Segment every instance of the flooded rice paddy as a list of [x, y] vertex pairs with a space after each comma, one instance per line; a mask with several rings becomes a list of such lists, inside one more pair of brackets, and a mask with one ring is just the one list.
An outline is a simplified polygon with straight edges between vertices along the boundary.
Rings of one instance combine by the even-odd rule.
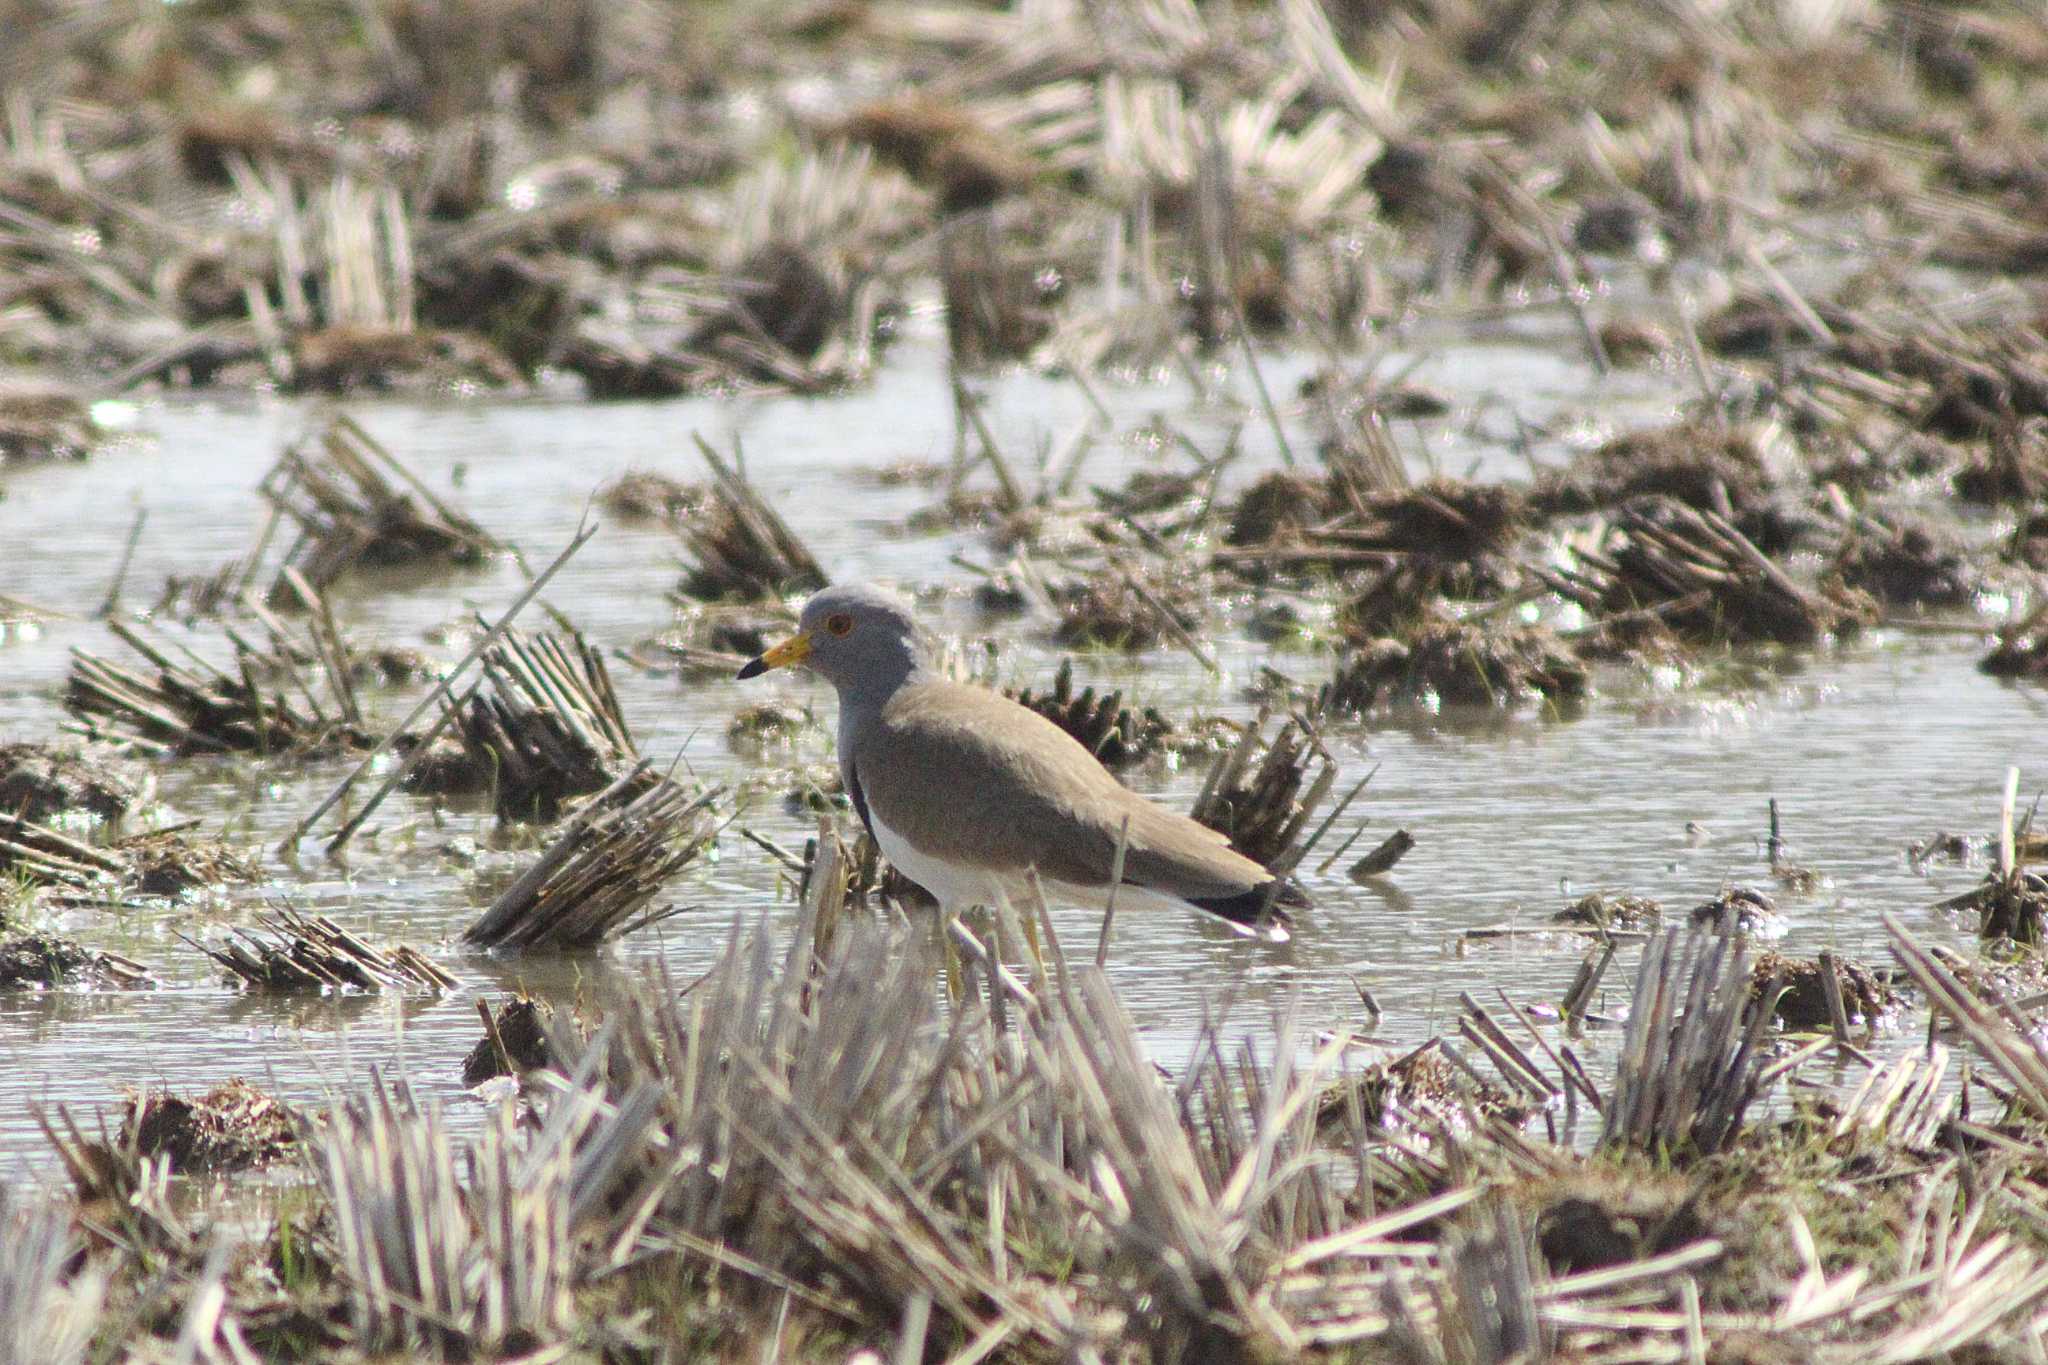
[[[1912, 866], [1904, 850], [1937, 830], [1990, 833], [2007, 765], [2048, 772], [2048, 693], [1979, 674], [1980, 637], [1958, 629], [1885, 629], [1804, 659], [1721, 655], [1687, 678], [1613, 669], [1572, 713], [1396, 711], [1329, 730], [1345, 788], [1372, 771], [1370, 787], [1303, 869], [1317, 904], [1285, 947], [1254, 945], [1192, 918], [1121, 917], [1111, 957], [1116, 988], [1162, 1059], [1184, 1050], [1205, 1011], [1228, 1005], [1235, 1033], [1265, 1034], [1290, 1000], [1314, 1026], [1358, 1021], [1361, 985], [1385, 1011], [1371, 1035], [1389, 1049], [1419, 1044], [1450, 1024], [1460, 994], [1555, 1002], [1579, 965], [1575, 947], [1537, 938], [1459, 946], [1463, 930], [1539, 921], [1590, 889], [1652, 896], [1679, 914], [1731, 883], [1767, 885], [1766, 804], [1779, 799], [1793, 860], [1823, 875], [1810, 894], [1782, 894], [1790, 950], [1882, 958], [1884, 911], [1936, 942], [1969, 932], [1929, 908], [1979, 881], [1981, 866]], [[479, 1034], [475, 997], [523, 988], [560, 999], [603, 997], [608, 985], [659, 961], [681, 982], [707, 967], [736, 926], [792, 914], [786, 876], [737, 826], [799, 851], [816, 821], [784, 800], [794, 768], [830, 765], [831, 691], [805, 676], [685, 682], [613, 659], [613, 677], [643, 755], [739, 793], [733, 827], [667, 889], [689, 911], [597, 955], [500, 958], [460, 950], [452, 941], [535, 846], [501, 839], [487, 803], [394, 796], [339, 864], [310, 839], [289, 863], [274, 849], [347, 766], [195, 759], [158, 765], [156, 822], [187, 821], [264, 854], [269, 883], [179, 905], [67, 909], [47, 927], [142, 961], [164, 981], [157, 991], [0, 994], [0, 1179], [45, 1169], [50, 1159], [29, 1102], [88, 1110], [153, 1081], [190, 1093], [238, 1075], [293, 1101], [383, 1067], [462, 1108], [460, 1061]], [[945, 633], [994, 644], [998, 680], [1043, 685], [1067, 653], [1034, 628], [977, 613], [970, 565], [1003, 562], [978, 530], [907, 530], [938, 491], [879, 471], [951, 458], [954, 420], [941, 344], [916, 335], [898, 345], [875, 383], [847, 395], [592, 405], [579, 401], [351, 404], [349, 412], [441, 494], [541, 567], [573, 534], [595, 489], [632, 468], [700, 479], [692, 433], [743, 448], [748, 475], [836, 578], [882, 578], [919, 591]], [[172, 575], [205, 576], [250, 547], [261, 522], [254, 484], [317, 409], [259, 397], [148, 400], [110, 413], [128, 433], [91, 462], [18, 473], [0, 503], [7, 592], [57, 616], [0, 642], [0, 741], [54, 738], [70, 650], [120, 651], [93, 618], [138, 511], [148, 512], [122, 602], [136, 610]], [[1625, 428], [1667, 418], [1684, 395], [1682, 374], [1658, 371], [1590, 381], [1536, 330], [1437, 351], [1409, 377], [1453, 396], [1453, 418], [1396, 434], [1414, 473], [1514, 478]], [[1134, 468], [1185, 468], [1185, 455], [1141, 433], [1162, 412], [1206, 450], [1240, 427], [1243, 450], [1225, 486], [1243, 486], [1280, 458], [1243, 371], [1216, 366], [1198, 396], [1183, 376], [1133, 376], [1096, 386], [1108, 423], [1074, 382], [1020, 372], [982, 384], [991, 426], [1018, 463], [1090, 422], [1103, 430], [1080, 484], [1119, 485]], [[280, 999], [240, 995], [186, 942], [252, 919], [277, 894], [383, 942], [423, 947], [463, 978], [452, 994]], [[544, 596], [610, 655], [670, 623], [678, 543], [661, 528], [608, 524]], [[1255, 714], [1246, 686], [1265, 665], [1311, 685], [1328, 674], [1329, 655], [1225, 635], [1212, 641], [1220, 680], [1178, 649], [1075, 655], [1077, 677], [1174, 716]], [[364, 640], [421, 647], [445, 665], [461, 656], [467, 615], [497, 616], [525, 583], [509, 556], [477, 572], [347, 580], [333, 596], [344, 627]], [[726, 730], [737, 709], [770, 698], [808, 707], [817, 721], [790, 749], [736, 752]], [[1418, 845], [1391, 877], [1362, 887], [1318, 865], [1361, 819], [1364, 847], [1403, 827]], [[1134, 784], [1183, 809], [1202, 783], [1203, 757], [1131, 773]], [[1284, 401], [1316, 365], [1311, 357], [1267, 356], [1264, 379]], [[229, 656], [216, 627], [159, 628], [217, 662]], [[1097, 913], [1065, 906], [1054, 917], [1069, 944], [1093, 944]], [[425, 690], [417, 683], [372, 693], [378, 713], [395, 721]], [[1626, 970], [1607, 979], [1611, 1005], [1626, 995]], [[1314, 447], [1289, 414], [1290, 446]]]

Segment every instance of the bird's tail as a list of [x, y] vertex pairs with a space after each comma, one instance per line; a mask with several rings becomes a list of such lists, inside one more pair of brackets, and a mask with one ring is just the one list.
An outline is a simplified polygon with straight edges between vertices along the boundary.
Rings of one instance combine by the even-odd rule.
[[1231, 895], [1195, 898], [1188, 898], [1188, 903], [1229, 923], [1241, 932], [1275, 943], [1288, 941], [1293, 920], [1289, 909], [1309, 907], [1310, 902], [1305, 892], [1291, 879], [1275, 878], [1247, 891]]

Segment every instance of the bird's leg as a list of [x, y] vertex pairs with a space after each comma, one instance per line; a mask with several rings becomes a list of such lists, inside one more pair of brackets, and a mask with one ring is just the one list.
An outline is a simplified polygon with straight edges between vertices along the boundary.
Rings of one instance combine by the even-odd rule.
[[963, 1002], [965, 988], [962, 969], [952, 932], [952, 926], [959, 915], [959, 906], [949, 903], [942, 903], [934, 923], [940, 942], [948, 1000], [956, 1008]]
[[1014, 948], [1020, 933], [1029, 950], [1035, 970], [1034, 983], [1041, 986], [1046, 979], [1046, 968], [1039, 941], [1035, 919], [1028, 915], [1019, 917], [1015, 905], [1007, 893], [998, 888], [994, 912], [998, 933], [998, 955], [1005, 958]]

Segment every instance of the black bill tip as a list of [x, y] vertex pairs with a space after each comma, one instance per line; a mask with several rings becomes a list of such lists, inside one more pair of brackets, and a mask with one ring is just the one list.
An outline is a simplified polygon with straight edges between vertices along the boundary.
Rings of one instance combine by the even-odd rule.
[[769, 665], [764, 656], [757, 656], [745, 664], [738, 672], [736, 676], [737, 680], [747, 680], [758, 676], [769, 670]]

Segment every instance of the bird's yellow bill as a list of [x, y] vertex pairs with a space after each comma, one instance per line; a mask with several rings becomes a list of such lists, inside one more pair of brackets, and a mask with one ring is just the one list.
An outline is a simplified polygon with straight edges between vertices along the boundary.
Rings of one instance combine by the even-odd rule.
[[811, 640], [807, 633], [799, 633], [776, 644], [743, 666], [737, 675], [738, 679], [749, 679], [772, 669], [793, 665], [805, 660], [811, 651]]

